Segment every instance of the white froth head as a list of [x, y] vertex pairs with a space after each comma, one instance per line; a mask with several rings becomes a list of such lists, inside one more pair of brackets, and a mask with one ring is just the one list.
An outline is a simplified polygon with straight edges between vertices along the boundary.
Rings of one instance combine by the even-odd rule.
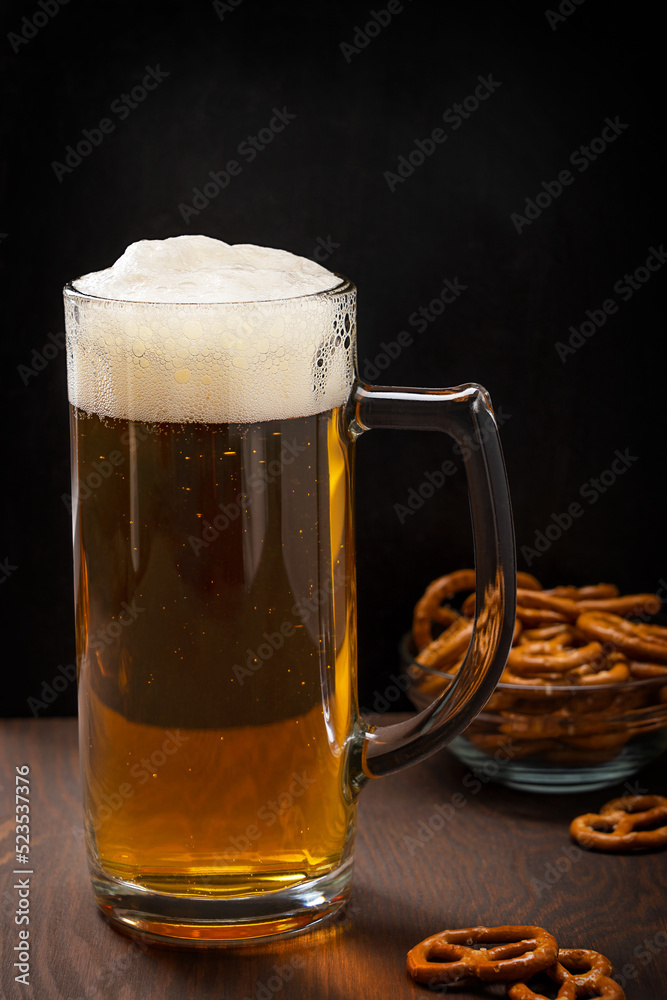
[[344, 404], [354, 380], [356, 291], [351, 283], [318, 264], [282, 250], [245, 245], [231, 245], [203, 236], [185, 236], [132, 244], [111, 268], [82, 276], [65, 289], [69, 399], [76, 407], [101, 416], [152, 422], [249, 422], [309, 415]]
[[170, 237], [163, 240], [144, 240], [131, 244], [111, 268], [85, 275], [72, 283], [76, 289], [89, 295], [120, 300], [167, 303], [235, 302], [269, 300], [313, 294], [341, 285], [342, 279], [316, 263], [283, 250], [249, 245], [232, 245], [201, 235]]

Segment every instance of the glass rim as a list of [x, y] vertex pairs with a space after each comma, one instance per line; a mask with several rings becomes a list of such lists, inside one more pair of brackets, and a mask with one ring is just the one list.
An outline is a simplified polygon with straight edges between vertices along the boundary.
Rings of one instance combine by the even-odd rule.
[[114, 303], [133, 306], [150, 306], [176, 308], [180, 309], [193, 307], [199, 309], [210, 307], [218, 309], [222, 307], [255, 306], [262, 306], [286, 303], [292, 303], [324, 297], [334, 297], [352, 292], [357, 290], [355, 284], [348, 278], [338, 272], [330, 272], [340, 279], [340, 283], [329, 289], [324, 289], [319, 291], [270, 299], [241, 299], [229, 301], [183, 302], [169, 302], [148, 300], [126, 299], [95, 295], [82, 291], [76, 287], [76, 279], [66, 282], [63, 288], [63, 295], [69, 298], [85, 300], [102, 303]]

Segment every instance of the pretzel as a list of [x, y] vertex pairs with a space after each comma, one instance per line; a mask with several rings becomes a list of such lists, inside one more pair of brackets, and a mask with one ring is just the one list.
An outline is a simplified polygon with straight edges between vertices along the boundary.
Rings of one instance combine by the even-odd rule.
[[523, 675], [529, 674], [533, 677], [546, 673], [554, 673], [561, 674], [580, 666], [594, 663], [599, 667], [604, 657], [602, 646], [597, 642], [592, 642], [578, 649], [564, 650], [558, 637], [544, 642], [525, 643], [511, 649], [508, 658], [507, 665], [513, 673]]
[[559, 949], [558, 958], [555, 968], [547, 970], [547, 974], [562, 987], [568, 983], [575, 983], [575, 997], [581, 995], [578, 989], [582, 988], [584, 996], [594, 989], [601, 1000], [625, 1000], [625, 994], [620, 985], [611, 978], [612, 964], [604, 955], [588, 949]]
[[[542, 586], [535, 577], [528, 573], [519, 571], [516, 575], [517, 587], [525, 590], [536, 591], [542, 591]], [[462, 605], [462, 613], [473, 618], [475, 611], [475, 594], [474, 592], [467, 597]]]
[[[517, 601], [520, 594], [543, 594], [541, 586], [537, 580], [528, 573], [517, 572]], [[462, 613], [471, 617], [475, 614], [475, 594], [471, 593], [464, 601], [462, 607]], [[527, 596], [526, 601], [528, 607], [532, 607], [529, 600]], [[547, 598], [546, 603], [550, 604]], [[537, 605], [542, 607], [542, 604]]]
[[[510, 667], [506, 667], [501, 676], [501, 682], [505, 684], [514, 685], [520, 687], [525, 686], [532, 688], [543, 687], [538, 696], [542, 699], [548, 695], [548, 691], [551, 686], [566, 685], [568, 682], [567, 676], [557, 672], [549, 673], [545, 673], [540, 676], [524, 676], [514, 673]], [[521, 696], [528, 696], [526, 692], [522, 691]]]
[[642, 679], [651, 678], [660, 676], [667, 677], [667, 666], [650, 663], [644, 663], [636, 661], [630, 661], [629, 666], [630, 673], [633, 678]]
[[[539, 609], [543, 620], [574, 622], [580, 613], [578, 603], [567, 598], [551, 596], [541, 591], [535, 591], [517, 588], [517, 607], [524, 611]], [[519, 616], [519, 610], [516, 611]]]
[[624, 796], [611, 800], [602, 807], [600, 811], [600, 815], [608, 815], [615, 812], [623, 811], [636, 815], [638, 811], [642, 811], [651, 810], [660, 807], [667, 807], [667, 798], [657, 795], [647, 795]]
[[579, 683], [586, 685], [617, 683], [628, 679], [630, 672], [628, 661], [622, 653], [612, 653], [607, 658], [607, 666], [597, 669], [589, 664], [579, 668], [580, 672]]
[[560, 640], [560, 645], [571, 645], [576, 637], [576, 630], [573, 626], [563, 623], [555, 623], [550, 625], [522, 630], [518, 639], [519, 643], [529, 642], [546, 641], [554, 639]]
[[602, 599], [584, 599], [577, 602], [580, 608], [585, 611], [599, 611], [612, 613], [620, 616], [627, 617], [646, 614], [650, 615], [659, 613], [661, 606], [661, 602], [657, 595], [651, 594], [635, 594]]
[[569, 598], [576, 601], [594, 599], [604, 599], [618, 597], [619, 593], [618, 587], [612, 584], [601, 583], [596, 585], [589, 585], [579, 588], [572, 586], [560, 586], [543, 591], [544, 593], [552, 596]]
[[423, 666], [446, 670], [448, 664], [454, 664], [467, 649], [473, 632], [473, 621], [459, 616], [448, 629], [422, 649], [415, 658], [416, 662]]
[[[457, 982], [462, 979], [473, 977], [485, 982], [508, 982], [531, 976], [553, 964], [559, 949], [555, 938], [542, 928], [534, 926], [506, 926], [492, 927], [478, 926], [454, 930], [445, 930], [422, 941], [407, 954], [407, 967], [409, 975], [418, 982], [429, 984]], [[494, 947], [478, 950], [472, 947], [474, 942], [483, 943], [503, 942]]]
[[577, 626], [588, 638], [609, 643], [630, 658], [648, 661], [667, 665], [667, 628], [639, 623], [633, 623], [615, 614], [599, 611], [591, 611], [582, 613], [577, 620]]
[[[599, 814], [586, 814], [575, 818], [570, 825], [570, 833], [573, 839], [584, 846], [603, 851], [626, 851], [650, 849], [667, 845], [667, 798], [655, 795], [627, 796], [612, 800], [602, 807]], [[638, 829], [635, 827], [644, 827], [664, 820], [666, 824], [654, 830]]]
[[[561, 949], [558, 952], [557, 962], [546, 970], [546, 974], [560, 986], [555, 1000], [574, 1000], [581, 996], [591, 997], [594, 990], [597, 1000], [625, 1000], [625, 993], [618, 983], [611, 979], [612, 964], [606, 957], [594, 951], [583, 949]], [[508, 987], [507, 994], [510, 1000], [547, 1000], [540, 994], [536, 993], [523, 981]]]
[[450, 598], [461, 590], [475, 590], [475, 570], [465, 569], [441, 577], [431, 582], [415, 607], [413, 622], [413, 637], [419, 652], [432, 641], [433, 637], [431, 627], [433, 621], [443, 625], [448, 625], [460, 617], [457, 613], [447, 606], [442, 607], [442, 602]]

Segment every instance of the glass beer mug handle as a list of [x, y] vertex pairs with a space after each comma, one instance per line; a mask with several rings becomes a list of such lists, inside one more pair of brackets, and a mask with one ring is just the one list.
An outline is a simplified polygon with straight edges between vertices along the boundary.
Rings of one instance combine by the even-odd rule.
[[395, 771], [421, 759], [448, 743], [465, 728], [488, 700], [504, 667], [512, 641], [516, 607], [515, 542], [508, 485], [496, 422], [488, 393], [478, 384], [467, 384], [455, 388], [435, 390], [358, 385], [350, 399], [349, 423], [357, 434], [376, 428], [444, 431], [462, 445], [470, 497], [476, 572], [476, 607], [474, 631], [466, 657], [453, 683], [432, 705], [407, 721], [381, 728], [367, 727], [359, 750], [360, 757], [350, 762], [359, 782]]

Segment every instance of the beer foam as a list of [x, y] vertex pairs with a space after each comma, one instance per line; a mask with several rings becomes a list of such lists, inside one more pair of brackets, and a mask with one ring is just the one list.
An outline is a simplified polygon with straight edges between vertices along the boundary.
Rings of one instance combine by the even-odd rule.
[[342, 279], [316, 263], [283, 250], [244, 244], [233, 245], [201, 235], [188, 235], [158, 240], [144, 240], [131, 244], [111, 268], [85, 275], [74, 282], [74, 287], [85, 294], [114, 299], [147, 302], [173, 303], [234, 302], [269, 300], [312, 294], [330, 289], [340, 284]]
[[76, 407], [101, 416], [150, 422], [248, 422], [310, 415], [344, 404], [354, 380], [356, 292], [351, 284], [318, 264], [282, 250], [246, 245], [231, 245], [203, 236], [185, 236], [132, 244], [112, 267], [82, 276], [65, 289], [69, 399]]

